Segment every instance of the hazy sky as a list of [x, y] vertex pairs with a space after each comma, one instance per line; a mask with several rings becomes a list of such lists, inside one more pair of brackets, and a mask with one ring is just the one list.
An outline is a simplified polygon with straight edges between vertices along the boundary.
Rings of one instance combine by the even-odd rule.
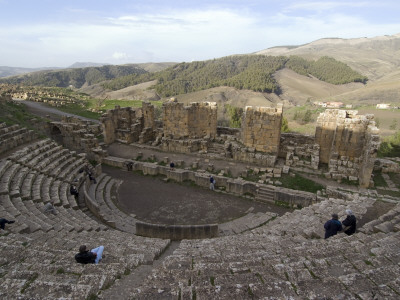
[[400, 0], [350, 1], [324, 1], [288, 0], [272, 1], [250, 0], [211, 0], [182, 1], [154, 0], [59, 0], [0, 0], [0, 66], [39, 67], [50, 66], [65, 67], [77, 62], [94, 62], [118, 64], [148, 62], [176, 62], [212, 59], [234, 54], [245, 54], [280, 45], [297, 45], [307, 43], [320, 38], [329, 37], [351, 38], [390, 35], [400, 33]]

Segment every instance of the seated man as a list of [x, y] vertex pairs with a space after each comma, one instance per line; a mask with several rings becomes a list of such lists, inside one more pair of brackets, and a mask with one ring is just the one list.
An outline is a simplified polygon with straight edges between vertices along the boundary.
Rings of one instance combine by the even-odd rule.
[[340, 221], [338, 220], [338, 216], [335, 212], [333, 215], [332, 213], [332, 219], [328, 221], [324, 224], [325, 234], [325, 239], [326, 239], [337, 234], [340, 231], [342, 231], [342, 225]]
[[79, 195], [79, 193], [75, 185], [71, 185], [70, 188], [70, 194], [73, 195], [74, 195], [75, 199], [78, 199]]
[[81, 245], [79, 249], [79, 254], [78, 252], [75, 256], [75, 260], [79, 263], [84, 264], [93, 263], [98, 264], [99, 262], [102, 258], [102, 254], [104, 250], [104, 247], [102, 246], [95, 248], [90, 251], [87, 250], [86, 245]]

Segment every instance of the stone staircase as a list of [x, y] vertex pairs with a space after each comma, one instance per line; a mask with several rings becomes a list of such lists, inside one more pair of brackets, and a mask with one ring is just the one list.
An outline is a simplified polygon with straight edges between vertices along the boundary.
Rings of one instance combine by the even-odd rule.
[[274, 203], [274, 194], [275, 192], [273, 187], [265, 186], [267, 185], [263, 185], [258, 188], [256, 197], [255, 198], [256, 201], [264, 202], [269, 203]]
[[225, 149], [224, 144], [216, 143], [210, 143], [210, 145], [207, 149], [208, 156], [217, 157], [225, 157]]

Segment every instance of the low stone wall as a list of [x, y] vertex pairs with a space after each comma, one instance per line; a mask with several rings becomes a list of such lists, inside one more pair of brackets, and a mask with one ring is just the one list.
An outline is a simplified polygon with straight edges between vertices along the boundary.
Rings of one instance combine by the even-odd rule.
[[[398, 158], [386, 158], [384, 159], [376, 159], [374, 165], [374, 171], [379, 171], [383, 173], [400, 173], [400, 159]], [[393, 160], [397, 159], [396, 160], [396, 161]]]
[[218, 237], [218, 224], [191, 225], [175, 225], [153, 224], [137, 221], [136, 224], [136, 235], [154, 238], [158, 238], [175, 240], [190, 239], [200, 239]]
[[240, 138], [241, 134], [241, 130], [242, 129], [238, 128], [222, 127], [218, 126], [220, 127], [217, 127], [217, 134], [218, 136], [225, 135], [234, 136]]
[[[132, 169], [142, 171], [144, 175], [164, 175], [168, 179], [174, 180], [178, 182], [189, 180], [193, 181], [196, 185], [208, 188], [209, 186], [209, 173], [197, 172], [189, 170], [177, 169], [171, 171], [169, 167], [158, 165], [155, 163], [133, 161], [133, 165]], [[226, 192], [240, 196], [245, 195], [251, 195], [256, 196], [260, 187], [260, 184], [254, 182], [220, 176], [212, 175], [216, 181], [216, 187], [217, 189], [222, 187]], [[273, 201], [283, 202], [293, 207], [306, 207], [318, 201], [316, 195], [312, 193], [288, 189], [279, 187], [275, 189]], [[116, 157], [110, 157], [110, 156], [103, 159], [103, 163], [117, 167], [125, 168], [125, 163], [127, 160]]]
[[284, 203], [290, 206], [291, 207], [295, 207], [300, 208], [309, 206], [316, 203], [317, 202], [317, 198], [315, 194], [309, 192], [299, 191], [292, 190], [283, 188], [277, 188], [274, 193], [274, 197], [275, 203], [278, 202]]
[[206, 151], [207, 150], [208, 140], [202, 139], [190, 139], [182, 140], [184, 139], [179, 140], [175, 139], [162, 138], [161, 143], [161, 148], [162, 150], [167, 152], [186, 153], [190, 153], [202, 151]]

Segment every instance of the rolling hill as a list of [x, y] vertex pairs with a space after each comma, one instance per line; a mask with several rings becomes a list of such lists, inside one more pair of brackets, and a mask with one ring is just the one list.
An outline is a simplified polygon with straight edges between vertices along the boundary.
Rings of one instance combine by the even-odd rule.
[[[173, 96], [180, 101], [190, 101], [216, 100], [221, 104], [226, 103], [239, 106], [250, 105], [270, 105], [277, 102], [283, 102], [286, 106], [299, 105], [312, 101], [341, 101], [347, 104], [372, 104], [386, 102], [400, 106], [400, 34], [368, 38], [345, 39], [333, 38], [322, 39], [303, 45], [274, 47], [246, 55], [228, 57], [207, 61], [187, 63], [154, 63], [72, 69], [33, 73], [15, 77], [11, 77], [16, 83], [53, 84], [65, 86], [72, 85], [80, 91], [98, 97], [107, 97], [111, 99], [122, 99], [163, 100]], [[347, 80], [342, 81], [344, 73], [350, 74]], [[35, 81], [38, 73], [43, 78]]]

